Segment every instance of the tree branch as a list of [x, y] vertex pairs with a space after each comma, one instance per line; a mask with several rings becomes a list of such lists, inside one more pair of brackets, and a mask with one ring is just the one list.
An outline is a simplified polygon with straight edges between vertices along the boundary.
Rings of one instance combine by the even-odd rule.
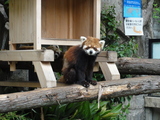
[[33, 91], [8, 94], [0, 95], [0, 112], [6, 112], [18, 110], [34, 108], [49, 105], [66, 103], [73, 102], [97, 99], [99, 91], [101, 91], [100, 88], [103, 89], [102, 96], [102, 98], [108, 97], [106, 98], [125, 96], [129, 95], [142, 94], [148, 93], [159, 92], [160, 90], [160, 76], [146, 76], [148, 77], [131, 78], [116, 80], [99, 82], [98, 85], [94, 86], [89, 86], [91, 87], [87, 89], [79, 85], [74, 85], [62, 87], [50, 88], [38, 89]]

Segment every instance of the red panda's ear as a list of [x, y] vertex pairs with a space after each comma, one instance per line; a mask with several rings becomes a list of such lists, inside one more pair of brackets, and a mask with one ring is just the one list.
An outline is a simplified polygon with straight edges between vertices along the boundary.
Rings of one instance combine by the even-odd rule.
[[104, 40], [100, 40], [99, 43], [101, 44], [101, 48], [102, 50], [105, 44], [105, 41]]
[[80, 39], [82, 43], [86, 40], [87, 40], [87, 38], [83, 36], [81, 36]]

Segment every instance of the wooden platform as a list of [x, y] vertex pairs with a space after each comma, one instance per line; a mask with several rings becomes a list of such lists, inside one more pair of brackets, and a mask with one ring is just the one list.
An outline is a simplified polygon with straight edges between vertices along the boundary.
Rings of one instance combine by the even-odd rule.
[[[80, 39], [79, 41], [80, 36], [92, 36], [100, 39], [100, 20], [101, 4], [101, 0], [10, 0], [9, 5], [9, 12], [10, 30], [9, 35], [10, 39], [9, 44], [9, 51], [0, 51], [0, 61], [9, 61], [10, 65], [10, 71], [16, 71], [16, 61], [31, 61], [34, 66], [36, 72], [41, 86], [42, 88], [51, 87], [57, 87], [57, 82], [53, 70], [50, 64], [51, 61], [54, 61], [54, 55], [53, 51], [48, 50], [42, 51], [41, 49], [42, 45], [54, 45], [71, 46], [81, 44]], [[109, 52], [101, 52], [96, 61], [98, 62], [102, 70], [106, 80], [119, 79], [120, 75], [114, 62], [118, 61], [117, 60], [117, 53], [107, 51]], [[18, 50], [16, 46], [20, 44], [22, 45], [25, 44], [33, 44], [33, 50], [27, 51], [29, 50]]]

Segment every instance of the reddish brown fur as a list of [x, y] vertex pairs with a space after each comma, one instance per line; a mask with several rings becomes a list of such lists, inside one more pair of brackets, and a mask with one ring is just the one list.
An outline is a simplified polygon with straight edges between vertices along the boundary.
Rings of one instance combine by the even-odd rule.
[[84, 41], [82, 46], [86, 45], [87, 46], [91, 45], [91, 47], [100, 48], [101, 48], [101, 44], [99, 44], [99, 39], [92, 37], [89, 36], [89, 38], [88, 36], [86, 41]]
[[74, 47], [70, 47], [68, 50], [68, 51], [65, 52], [64, 58], [67, 59], [68, 63], [69, 62], [75, 63], [76, 61], [76, 60], [75, 56], [74, 51], [76, 51], [77, 47], [80, 47], [78, 46], [72, 46]]
[[82, 43], [82, 45], [74, 46], [69, 48], [69, 49], [64, 55], [64, 62], [62, 71], [63, 75], [63, 77], [61, 79], [62, 82], [63, 80], [67, 83], [77, 83], [83, 85], [85, 87], [89, 87], [89, 83], [93, 85], [95, 85], [97, 84], [96, 81], [94, 81], [92, 80], [93, 68], [96, 58], [98, 53], [97, 53], [93, 55], [89, 55], [84, 51], [83, 47], [84, 45], [88, 47], [99, 48], [101, 48], [101, 44], [99, 43], [99, 39], [91, 37], [88, 37], [87, 40]]

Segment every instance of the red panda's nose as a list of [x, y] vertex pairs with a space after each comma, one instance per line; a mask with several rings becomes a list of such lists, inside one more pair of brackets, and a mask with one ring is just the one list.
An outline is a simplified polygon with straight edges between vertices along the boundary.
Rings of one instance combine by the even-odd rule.
[[90, 51], [89, 54], [92, 55], [93, 53], [93, 51]]

